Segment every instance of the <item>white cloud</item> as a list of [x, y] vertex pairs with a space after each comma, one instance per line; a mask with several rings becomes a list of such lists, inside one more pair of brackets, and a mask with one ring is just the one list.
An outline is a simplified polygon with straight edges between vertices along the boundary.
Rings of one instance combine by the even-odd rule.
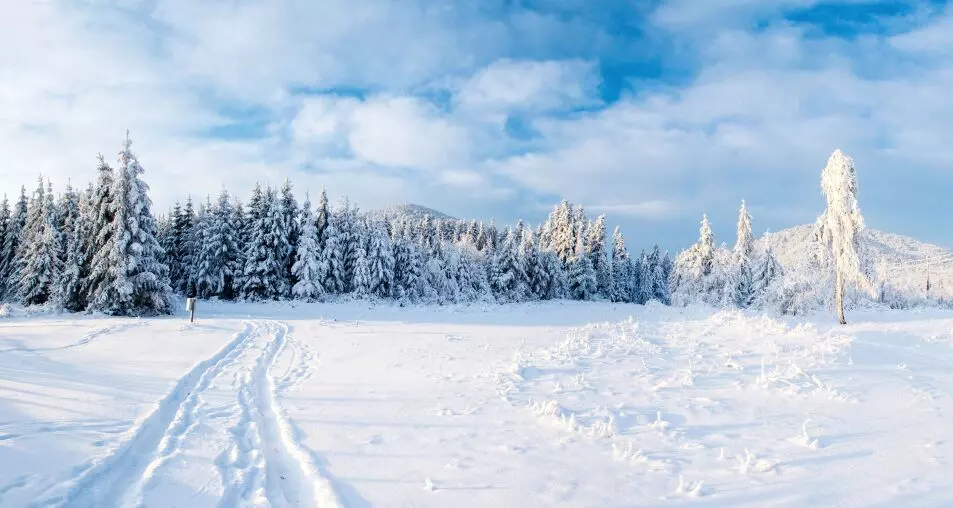
[[503, 59], [486, 67], [464, 82], [455, 96], [458, 106], [467, 112], [476, 114], [515, 110], [543, 112], [582, 106], [590, 106], [599, 103], [596, 88], [600, 81], [594, 63], [580, 60], [556, 61], [515, 61]]

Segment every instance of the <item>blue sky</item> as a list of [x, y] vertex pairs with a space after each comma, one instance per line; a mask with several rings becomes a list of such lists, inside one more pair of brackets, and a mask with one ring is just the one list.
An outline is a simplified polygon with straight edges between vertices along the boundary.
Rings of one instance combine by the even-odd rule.
[[93, 176], [97, 152], [113, 157], [128, 126], [160, 210], [187, 193], [203, 196], [225, 187], [244, 198], [255, 181], [277, 184], [289, 176], [301, 192], [326, 186], [332, 198], [347, 194], [366, 210], [402, 202], [417, 202], [462, 217], [541, 220], [563, 196], [623, 226], [630, 245], [682, 248], [695, 239], [700, 214], [709, 213], [719, 240], [732, 244], [738, 203], [747, 199], [758, 233], [813, 221], [823, 207], [818, 175], [830, 153], [839, 146], [855, 158], [860, 178], [860, 202], [869, 226], [953, 247], [948, 221], [953, 209], [946, 195], [953, 186], [953, 9], [938, 1], [798, 0], [509, 1], [451, 2], [336, 0], [238, 0], [207, 2], [187, 0], [53, 0], [5, 5], [0, 25], [0, 191], [12, 193], [42, 172], [59, 188], [68, 180], [85, 185]]

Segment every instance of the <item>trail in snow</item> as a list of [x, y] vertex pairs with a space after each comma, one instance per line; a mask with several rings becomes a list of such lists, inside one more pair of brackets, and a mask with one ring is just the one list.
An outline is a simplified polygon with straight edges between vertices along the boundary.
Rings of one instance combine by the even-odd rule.
[[268, 343], [255, 369], [252, 379], [255, 386], [251, 397], [246, 401], [249, 405], [249, 411], [260, 432], [265, 461], [265, 475], [267, 497], [272, 507], [299, 506], [336, 507], [341, 506], [328, 480], [321, 476], [305, 451], [297, 443], [290, 423], [276, 402], [275, 380], [270, 371], [280, 353], [287, 343], [287, 325], [277, 324], [274, 331], [274, 339]]
[[77, 476], [54, 488], [52, 496], [36, 501], [33, 506], [65, 505], [72, 507], [100, 507], [113, 505], [147, 476], [155, 459], [186, 427], [185, 421], [192, 414], [198, 402], [198, 392], [209, 384], [222, 369], [253, 336], [256, 326], [247, 322], [245, 329], [237, 334], [221, 349], [211, 357], [197, 364], [178, 381], [175, 386], [130, 433], [130, 437], [108, 455], [96, 458], [82, 468]]

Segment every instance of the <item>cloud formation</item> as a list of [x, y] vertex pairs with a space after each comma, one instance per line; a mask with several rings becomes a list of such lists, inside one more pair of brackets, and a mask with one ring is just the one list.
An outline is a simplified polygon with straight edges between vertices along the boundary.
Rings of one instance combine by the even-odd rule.
[[768, 4], [751, 0], [665, 1], [641, 11], [623, 2], [607, 2], [596, 10], [583, 1], [513, 7], [502, 1], [470, 6], [457, 3], [356, 1], [250, 0], [236, 3], [177, 0], [21, 2], [4, 10], [0, 28], [0, 191], [11, 194], [43, 172], [58, 186], [91, 180], [97, 152], [116, 152], [125, 129], [129, 128], [160, 209], [189, 192], [200, 197], [226, 187], [243, 197], [255, 182], [276, 184], [289, 177], [303, 190], [346, 194], [367, 209], [411, 200], [458, 215], [509, 221], [522, 217], [538, 221], [563, 196], [622, 223], [636, 245], [656, 242], [675, 249], [692, 240], [698, 216], [707, 211], [729, 243], [737, 203], [747, 198], [759, 231], [811, 221], [821, 208], [817, 177], [828, 154], [838, 146], [854, 156], [860, 172], [861, 202], [871, 226], [953, 246], [934, 216], [953, 213], [953, 205], [932, 197], [950, 177], [953, 98], [952, 10], [929, 2], [901, 2], [891, 11], [864, 1], [787, 0]]

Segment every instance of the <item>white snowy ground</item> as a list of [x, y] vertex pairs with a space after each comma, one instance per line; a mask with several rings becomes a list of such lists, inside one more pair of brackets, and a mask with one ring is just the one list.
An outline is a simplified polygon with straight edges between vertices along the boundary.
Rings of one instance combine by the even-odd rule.
[[144, 320], [61, 316], [0, 318], [0, 506], [155, 507], [256, 506], [521, 506], [953, 506], [953, 313], [885, 312], [849, 315], [853, 324], [836, 328], [825, 315], [806, 322], [711, 310], [561, 302], [552, 304], [455, 308], [401, 308], [354, 303], [329, 305], [200, 304], [198, 323], [190, 326], [182, 317]]

